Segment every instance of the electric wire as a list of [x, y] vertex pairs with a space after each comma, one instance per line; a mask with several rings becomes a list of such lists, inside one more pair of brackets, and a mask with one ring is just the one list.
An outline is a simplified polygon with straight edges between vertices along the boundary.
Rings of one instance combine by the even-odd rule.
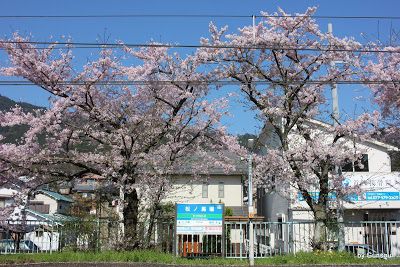
[[338, 84], [345, 84], [349, 85], [353, 84], [374, 85], [387, 84], [400, 85], [400, 80], [343, 80], [333, 81], [329, 80], [289, 81], [283, 81], [279, 80], [275, 81], [262, 80], [258, 80], [246, 83], [232, 80], [189, 80], [185, 81], [169, 80], [146, 81], [136, 80], [102, 81], [59, 81], [55, 83], [48, 84], [44, 83], [18, 80], [0, 80], [0, 86], [28, 86], [39, 85], [50, 86], [61, 85], [65, 86], [72, 85], [78, 86], [91, 85], [113, 85], [117, 86], [132, 85], [141, 85], [164, 84], [190, 84], [194, 85], [198, 84], [221, 85], [245, 85], [249, 84], [270, 85], [300, 85], [304, 84], [321, 85], [329, 85], [333, 83]]
[[[312, 51], [335, 52], [344, 52], [367, 53], [400, 53], [400, 49], [394, 49], [390, 50], [379, 48], [374, 49], [372, 48], [350, 49], [344, 48], [335, 48], [335, 46], [323, 45], [327, 48], [305, 46], [291, 47], [279, 46], [279, 44], [271, 45], [251, 45], [247, 46], [239, 45], [205, 45], [183, 44], [169, 44], [149, 43], [145, 44], [141, 43], [101, 43], [79, 42], [57, 42], [35, 41], [0, 41], [0, 44], [11, 44], [18, 45], [22, 44], [41, 45], [48, 45], [52, 46], [59, 45], [67, 46], [64, 49], [79, 47], [92, 48], [126, 48], [124, 47], [133, 48], [198, 48], [221, 49], [238, 49], [261, 50], [287, 50]], [[37, 49], [32, 47], [19, 47], [19, 49]], [[8, 48], [0, 47], [0, 49], [6, 49]], [[50, 50], [55, 48], [46, 48]]]
[[129, 18], [154, 18], [158, 17], [163, 18], [252, 18], [253, 16], [257, 18], [303, 18], [328, 19], [369, 19], [392, 20], [399, 20], [400, 16], [348, 16], [326, 15], [273, 15], [275, 14], [267, 15], [242, 15], [238, 14], [234, 15], [218, 14], [109, 14], [87, 15], [44, 15], [0, 15], [0, 19], [81, 19], [104, 18], [122, 18], [120, 19]]

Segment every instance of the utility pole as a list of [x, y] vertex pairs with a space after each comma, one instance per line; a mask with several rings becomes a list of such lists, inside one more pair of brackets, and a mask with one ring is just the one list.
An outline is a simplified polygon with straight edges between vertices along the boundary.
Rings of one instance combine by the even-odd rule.
[[[254, 210], [253, 205], [253, 199], [252, 176], [252, 162], [253, 160], [252, 155], [254, 143], [254, 139], [248, 139], [248, 146], [250, 150], [249, 152], [248, 159], [248, 206], [249, 228], [249, 266], [254, 266], [254, 232], [252, 219]], [[256, 17], [254, 14], [252, 17], [253, 39], [253, 44], [256, 45]]]
[[[336, 195], [337, 209], [338, 236], [338, 251], [343, 252], [345, 249], [345, 237], [343, 221], [344, 221], [343, 210], [342, 196], [340, 196], [337, 191]], [[332, 106], [332, 110], [333, 124], [335, 128], [338, 125], [339, 117], [339, 107], [338, 98], [337, 83], [332, 82], [331, 86]], [[337, 175], [341, 176], [342, 174], [341, 166], [335, 166], [335, 171]], [[328, 33], [333, 34], [333, 28], [332, 23], [328, 23]], [[335, 69], [335, 61], [330, 61], [330, 67]]]
[[254, 266], [254, 232], [252, 220], [254, 210], [253, 205], [253, 199], [252, 178], [252, 152], [254, 143], [254, 139], [248, 139], [248, 146], [250, 150], [248, 157], [248, 205], [249, 227], [249, 266]]

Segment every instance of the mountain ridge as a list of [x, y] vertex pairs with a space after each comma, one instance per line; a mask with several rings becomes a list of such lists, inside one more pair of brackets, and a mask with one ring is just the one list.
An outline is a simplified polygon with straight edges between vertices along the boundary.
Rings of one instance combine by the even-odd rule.
[[[23, 134], [27, 131], [28, 127], [23, 125], [17, 125], [19, 126], [7, 127], [0, 127], [0, 133], [4, 138], [4, 139], [0, 141], [0, 143], [17, 143], [19, 139], [23, 136]], [[0, 94], [0, 111], [5, 112], [10, 111], [10, 108], [11, 109], [17, 105], [21, 107], [24, 112], [31, 112], [38, 109], [46, 109], [43, 107], [38, 106], [25, 102], [17, 102], [7, 97]]]
[[37, 106], [26, 102], [18, 102], [11, 99], [7, 97], [0, 94], [0, 111], [8, 111], [16, 105], [18, 105], [26, 112], [32, 111], [38, 109], [44, 109], [44, 107]]

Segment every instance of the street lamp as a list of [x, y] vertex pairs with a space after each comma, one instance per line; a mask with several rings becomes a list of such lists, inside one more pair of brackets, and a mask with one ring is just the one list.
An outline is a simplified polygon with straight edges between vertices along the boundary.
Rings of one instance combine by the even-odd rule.
[[252, 219], [254, 210], [253, 205], [253, 199], [252, 178], [252, 159], [253, 161], [252, 152], [254, 143], [254, 139], [248, 139], [248, 147], [250, 151], [249, 150], [248, 161], [248, 205], [249, 227], [249, 266], [254, 266], [254, 233]]

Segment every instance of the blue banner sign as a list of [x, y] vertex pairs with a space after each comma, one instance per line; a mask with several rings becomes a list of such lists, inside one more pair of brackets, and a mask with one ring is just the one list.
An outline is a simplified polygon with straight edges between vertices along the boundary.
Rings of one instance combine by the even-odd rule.
[[[400, 201], [400, 192], [365, 192], [364, 194], [365, 198], [362, 198], [356, 194], [352, 194], [345, 197], [346, 202], [347, 201]], [[309, 192], [310, 195], [313, 200], [313, 201], [317, 201], [319, 196], [319, 192]], [[334, 200], [336, 199], [336, 195], [335, 193], [331, 193], [327, 196], [329, 200]], [[298, 201], [305, 201], [305, 200], [303, 196], [299, 191], [298, 196]]]
[[176, 218], [177, 230], [177, 234], [222, 234], [223, 218], [224, 206], [221, 204], [177, 204], [176, 208], [177, 210]]
[[[309, 192], [310, 195], [313, 200], [313, 201], [317, 201], [319, 196], [319, 192]], [[331, 200], [337, 199], [336, 198], [336, 194], [334, 193], [329, 193], [328, 195], [328, 199]], [[305, 200], [302, 194], [299, 191], [298, 196], [298, 200], [301, 201], [305, 201]]]
[[400, 192], [366, 192], [365, 195], [365, 200], [370, 201], [399, 201], [400, 199]]

